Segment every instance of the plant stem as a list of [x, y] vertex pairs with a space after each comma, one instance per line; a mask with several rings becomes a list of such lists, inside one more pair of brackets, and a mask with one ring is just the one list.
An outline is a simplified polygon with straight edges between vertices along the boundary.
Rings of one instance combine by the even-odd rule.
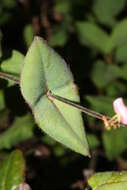
[[77, 103], [67, 99], [54, 94], [52, 92], [48, 92], [48, 94], [47, 94], [49, 98], [49, 99], [54, 100], [52, 99], [56, 99], [64, 103], [74, 107], [81, 111], [82, 112], [86, 113], [86, 114], [98, 119], [103, 120], [105, 119], [103, 119], [104, 117], [108, 120], [111, 118], [109, 117], [94, 111], [82, 106]]
[[[100, 113], [96, 112], [92, 110], [82, 106], [76, 102], [70, 100], [59, 96], [54, 94], [50, 91], [48, 90], [47, 94], [48, 98], [52, 100], [55, 99], [56, 99], [75, 108], [88, 115], [101, 120], [104, 120], [105, 117], [108, 121], [111, 118]], [[0, 72], [0, 78], [7, 80], [10, 80], [17, 84], [19, 84], [19, 80], [18, 78], [13, 76], [13, 75], [2, 72]]]
[[10, 80], [17, 84], [19, 84], [19, 80], [18, 77], [14, 77], [13, 75], [5, 73], [0, 71], [0, 78], [7, 80]]

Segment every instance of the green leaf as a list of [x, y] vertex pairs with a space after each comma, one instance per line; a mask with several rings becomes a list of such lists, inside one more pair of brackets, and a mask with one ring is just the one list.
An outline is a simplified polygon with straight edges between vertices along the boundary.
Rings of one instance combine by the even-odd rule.
[[116, 172], [112, 171], [114, 172], [100, 172], [96, 173], [91, 177], [90, 178], [88, 181], [89, 184], [92, 188], [92, 190], [126, 190], [127, 188], [127, 173], [126, 171], [120, 172]]
[[3, 90], [0, 90], [0, 111], [4, 109], [5, 107], [5, 102]]
[[23, 157], [21, 151], [17, 150], [15, 151], [13, 151], [8, 157], [5, 161], [4, 160], [0, 166], [0, 190], [18, 190], [18, 188], [19, 184], [24, 182], [24, 175], [25, 165]]
[[0, 149], [7, 148], [7, 149], [10, 148], [15, 145], [24, 141], [25, 140], [32, 138], [34, 135], [33, 129], [34, 129], [33, 127], [34, 123], [30, 115], [27, 115], [23, 117], [17, 117], [13, 123], [12, 126], [11, 126], [6, 130], [2, 133], [0, 135]]
[[83, 125], [83, 121], [81, 115], [79, 111], [64, 103], [54, 99], [52, 102], [47, 95], [47, 90], [51, 90], [55, 94], [64, 97], [73, 101], [79, 102], [79, 98], [75, 84], [73, 82], [73, 78], [71, 73], [67, 67], [63, 59], [44, 42], [44, 40], [36, 36], [25, 58], [23, 70], [21, 74], [21, 78], [20, 85], [22, 94], [26, 101], [30, 106], [33, 112], [36, 122], [39, 126], [44, 131], [53, 138], [58, 141], [75, 151], [80, 153], [84, 155], [89, 155], [89, 153], [86, 136], [84, 130]]
[[121, 78], [125, 80], [127, 80], [127, 64], [125, 62], [125, 64], [121, 66], [120, 75]]
[[62, 1], [56, 0], [55, 0], [55, 4], [54, 9], [55, 11], [61, 13], [65, 15], [68, 15], [71, 9], [71, 5], [70, 1], [66, 0], [60, 0]]
[[15, 50], [14, 51], [13, 49], [11, 58], [4, 60], [1, 64], [1, 70], [7, 73], [13, 74], [15, 76], [19, 76], [21, 71], [22, 66], [24, 61], [24, 55], [19, 52]]
[[114, 113], [113, 110], [112, 106], [113, 98], [108, 97], [104, 96], [86, 96], [85, 99], [87, 99], [88, 103], [89, 102], [92, 109], [102, 113], [106, 113], [104, 114], [109, 115], [107, 114], [112, 115]]
[[[5, 60], [1, 63], [1, 70], [7, 74], [11, 74], [12, 76], [13, 77], [18, 80], [19, 80], [19, 78], [21, 71], [24, 60], [24, 55], [19, 52], [15, 50], [12, 51], [12, 56], [9, 58]], [[8, 79], [8, 86], [11, 86], [15, 84], [15, 82], [12, 82], [14, 81]]]
[[61, 156], [65, 155], [66, 151], [65, 145], [64, 147], [62, 144], [61, 144], [57, 142], [49, 136], [48, 135], [44, 135], [44, 137], [43, 135], [41, 139], [43, 143], [50, 146], [51, 147], [52, 147], [54, 155], [57, 157], [61, 157]]
[[122, 62], [127, 61], [127, 43], [124, 44], [116, 49], [115, 55], [116, 59], [118, 62]]
[[11, 9], [15, 7], [16, 5], [16, 0], [3, 0], [3, 5], [7, 8]]
[[58, 146], [58, 144], [53, 148], [53, 152], [56, 157], [60, 157], [65, 155], [66, 151], [65, 147], [61, 146], [60, 147], [60, 143]]
[[49, 136], [45, 134], [44, 137], [43, 135], [41, 139], [43, 143], [49, 145], [49, 146], [53, 146], [57, 143], [54, 139]]
[[119, 157], [121, 154], [122, 153], [126, 150], [127, 150], [127, 128], [120, 128], [120, 129], [108, 131], [105, 131], [102, 136], [106, 155], [109, 160], [112, 160]]
[[126, 1], [127, 0], [95, 0], [94, 3], [93, 7], [93, 11], [100, 22], [105, 24], [110, 25], [111, 23], [111, 21], [113, 18], [114, 17], [121, 12], [125, 5]]
[[97, 25], [93, 23], [89, 22], [77, 22], [76, 26], [80, 42], [81, 43], [84, 45], [88, 46], [89, 47], [95, 48], [103, 53], [107, 53], [107, 48], [109, 41], [109, 37], [107, 33]]
[[1, 44], [2, 38], [2, 33], [0, 29], [0, 59], [2, 55], [2, 48]]
[[49, 44], [52, 46], [64, 46], [66, 44], [67, 40], [67, 33], [65, 29], [63, 28], [62, 28], [58, 27], [60, 28], [55, 28], [52, 33], [52, 35], [50, 39]]
[[91, 77], [93, 81], [98, 88], [102, 88], [109, 84], [111, 82], [119, 77], [120, 77], [120, 72], [121, 72], [119, 67], [115, 65], [110, 64], [106, 64], [104, 61], [100, 60], [99, 60], [95, 62], [92, 69]]
[[31, 24], [29, 24], [25, 26], [24, 29], [24, 40], [27, 47], [29, 47], [32, 42], [34, 37], [34, 33], [33, 28]]
[[96, 148], [100, 145], [100, 143], [98, 139], [95, 135], [88, 133], [87, 132], [87, 137], [89, 145], [91, 149]]
[[[111, 82], [111, 84], [107, 86], [105, 90], [107, 95], [111, 97], [115, 97], [114, 98], [121, 96], [124, 96], [126, 92], [126, 88], [125, 84], [121, 81], [120, 81], [116, 80], [118, 81], [113, 81], [113, 85]], [[123, 78], [122, 74], [123, 76], [123, 73], [119, 74], [122, 75], [119, 77]]]
[[114, 48], [119, 47], [124, 44], [127, 43], [127, 19], [123, 19], [125, 20], [120, 21], [114, 28], [111, 35], [110, 40], [110, 51]]
[[58, 14], [58, 21], [60, 17], [60, 21], [63, 17], [64, 18], [64, 22], [63, 23], [64, 27], [70, 29], [73, 19], [72, 11], [73, 3], [72, 1], [64, 0], [58, 1], [60, 0], [55, 0], [53, 9], [56, 14], [56, 18]]
[[5, 12], [1, 9], [0, 15], [1, 17], [0, 22], [0, 26], [1, 26], [5, 24], [11, 19], [12, 15], [10, 13], [6, 12]]

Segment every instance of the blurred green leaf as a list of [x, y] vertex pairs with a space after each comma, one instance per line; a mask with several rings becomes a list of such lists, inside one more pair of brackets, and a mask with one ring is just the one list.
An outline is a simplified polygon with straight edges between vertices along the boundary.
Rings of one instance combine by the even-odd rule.
[[19, 184], [24, 182], [24, 178], [25, 164], [23, 156], [21, 152], [22, 151], [17, 150], [15, 151], [14, 151], [10, 154], [6, 160], [1, 163], [3, 164], [0, 164], [0, 190], [18, 190], [19, 188], [18, 189]]
[[73, 1], [64, 0], [58, 1], [60, 0], [55, 0], [53, 10], [54, 8], [54, 12], [55, 14], [60, 16], [63, 21], [64, 18], [64, 22], [62, 22], [62, 23], [66, 29], [67, 27], [69, 30], [72, 26], [73, 17], [72, 13]]
[[1, 70], [7, 73], [13, 74], [15, 76], [19, 76], [21, 72], [21, 70], [24, 60], [24, 55], [19, 52], [15, 50], [12, 51], [12, 56], [8, 59], [4, 60], [1, 64]]
[[125, 65], [121, 66], [121, 73], [120, 71], [121, 78], [127, 80], [127, 64], [123, 64]]
[[15, 7], [17, 3], [16, 0], [1, 0], [3, 5], [3, 7], [10, 8], [11, 9]]
[[88, 180], [88, 184], [92, 187], [92, 190], [126, 190], [127, 188], [127, 172], [125, 171], [121, 172], [117, 172], [113, 171], [114, 172], [100, 172], [96, 173]]
[[[106, 87], [105, 92], [106, 90], [106, 95], [111, 97], [115, 97], [124, 96], [124, 95], [126, 92], [126, 87], [124, 83], [120, 81], [113, 81], [113, 85], [112, 83]], [[122, 78], [125, 78], [123, 77], [122, 77], [123, 73], [119, 75], [121, 75], [121, 79]], [[122, 72], [121, 70], [120, 74]]]
[[88, 133], [87, 132], [87, 137], [90, 149], [91, 148], [92, 149], [97, 148], [100, 144], [99, 140], [98, 139], [95, 135]]
[[79, 102], [79, 98], [78, 93], [74, 84], [72, 75], [62, 58], [45, 43], [44, 40], [36, 36], [25, 58], [23, 70], [21, 74], [21, 78], [20, 85], [23, 96], [30, 106], [34, 114], [35, 119], [40, 128], [53, 138], [58, 141], [75, 151], [80, 153], [84, 155], [89, 155], [88, 145], [83, 125], [83, 122], [80, 111], [74, 109], [70, 106], [63, 103], [55, 99], [52, 102], [47, 95], [47, 90], [51, 90], [54, 94]]
[[0, 30], [0, 59], [2, 55], [2, 48], [1, 44], [2, 38], [2, 32]]
[[118, 62], [122, 62], [127, 61], [127, 43], [124, 44], [116, 49], [115, 55], [117, 63]]
[[66, 44], [67, 40], [67, 32], [63, 29], [65, 28], [62, 28], [58, 27], [60, 28], [55, 28], [52, 33], [52, 35], [50, 39], [49, 44], [52, 46], [64, 46]]
[[[111, 25], [111, 22], [113, 18], [114, 17], [120, 13], [124, 7], [126, 3], [126, 0], [95, 0], [93, 6], [93, 11], [98, 19], [99, 21], [99, 22], [109, 25]], [[112, 23], [113, 25], [113, 22]]]
[[0, 15], [1, 19], [0, 20], [0, 26], [4, 25], [11, 17], [11, 14], [9, 12], [5, 12], [2, 10], [1, 9]]
[[119, 77], [120, 77], [121, 70], [120, 69], [118, 66], [111, 64], [107, 64], [103, 61], [101, 60], [99, 60], [95, 62], [92, 69], [91, 78], [95, 85], [99, 88], [103, 88], [111, 82]]
[[112, 106], [113, 98], [105, 96], [86, 96], [85, 99], [87, 99], [87, 100], [90, 104], [90, 106], [92, 109], [102, 113], [105, 113], [107, 115], [112, 115], [114, 113], [113, 110]]
[[127, 19], [125, 19], [117, 23], [116, 25], [113, 29], [112, 33], [110, 37], [110, 43], [109, 47], [110, 51], [114, 48], [118, 47], [126, 43], [127, 43]]
[[109, 160], [112, 160], [118, 158], [121, 154], [122, 153], [126, 150], [127, 150], [127, 128], [125, 128], [121, 127], [120, 129], [108, 131], [105, 131], [102, 136], [103, 140], [104, 147], [106, 155]]
[[34, 38], [34, 32], [33, 28], [31, 24], [29, 24], [25, 26], [24, 29], [24, 40], [27, 47], [29, 47], [32, 42]]
[[[24, 55], [19, 52], [15, 50], [12, 51], [12, 56], [9, 58], [3, 61], [2, 60], [1, 66], [1, 70], [5, 72], [3, 73], [9, 74], [13, 75], [11, 76], [18, 80], [20, 76], [21, 71], [24, 60]], [[15, 85], [15, 81], [14, 83], [13, 81], [8, 79], [8, 87], [13, 86], [11, 85]]]
[[13, 123], [12, 126], [11, 126], [6, 130], [0, 134], [0, 149], [6, 148], [8, 149], [15, 145], [24, 141], [33, 137], [34, 135], [33, 129], [34, 129], [33, 127], [34, 123], [30, 115], [27, 115], [23, 117], [17, 117]]
[[59, 157], [64, 156], [66, 152], [66, 148], [60, 145], [60, 144], [56, 144], [58, 145], [53, 148], [53, 153], [54, 151], [55, 156]]
[[5, 107], [5, 102], [3, 90], [0, 90], [0, 111], [4, 109], [6, 106]]
[[81, 21], [83, 22], [77, 22], [76, 26], [78, 35], [79, 37], [80, 43], [89, 47], [96, 48], [103, 53], [107, 53], [107, 48], [109, 41], [109, 37], [107, 33], [97, 25], [94, 23], [89, 22], [85, 22]]
[[53, 147], [53, 152], [55, 156], [60, 157], [64, 155], [66, 151], [66, 148], [64, 146], [57, 142], [49, 136], [48, 135], [44, 135], [41, 139], [43, 143], [44, 143], [52, 147]]
[[45, 134], [41, 139], [43, 143], [47, 143], [45, 144], [52, 146], [56, 144], [56, 141], [52, 138], [49, 136]]
[[1, 0], [0, 3], [0, 26], [2, 26], [7, 23], [10, 19], [11, 17], [12, 19], [12, 10], [14, 10], [14, 7], [15, 9], [17, 3], [16, 0]]
[[60, 0], [55, 0], [54, 10], [59, 12], [65, 15], [66, 15], [70, 12], [71, 8], [71, 2], [67, 0], [63, 0], [59, 1]]

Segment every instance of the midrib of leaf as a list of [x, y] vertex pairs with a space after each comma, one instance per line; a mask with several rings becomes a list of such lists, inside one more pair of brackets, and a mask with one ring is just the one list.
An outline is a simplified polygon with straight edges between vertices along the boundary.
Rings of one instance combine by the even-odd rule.
[[33, 106], [36, 107], [34, 106], [38, 106], [37, 105], [41, 100], [43, 97], [43, 95], [44, 97], [46, 93], [41, 93], [38, 97], [36, 101], [35, 101]]
[[53, 88], [51, 92], [57, 91], [58, 89], [58, 91], [61, 90], [68, 85], [74, 82], [72, 81], [66, 81], [68, 82], [64, 82], [66, 83], [54, 89]]
[[[40, 93], [40, 94], [36, 100], [33, 105], [33, 114], [34, 112], [34, 108], [39, 104], [43, 97], [44, 95], [45, 97], [48, 90], [55, 91], [58, 89], [58, 90], [63, 89], [66, 85], [70, 83], [70, 84], [74, 82], [73, 81], [72, 79], [74, 78], [70, 78], [70, 80], [66, 81], [62, 84], [62, 86], [55, 87], [54, 89], [52, 88], [53, 89], [49, 89], [48, 83], [46, 75], [49, 73], [47, 72], [46, 72], [43, 58], [41, 51], [41, 49], [38, 43], [36, 43], [36, 47], [38, 51], [38, 54], [41, 65], [42, 63], [43, 73], [43, 78], [45, 82], [46, 85], [44, 89], [44, 92]], [[53, 103], [47, 96], [47, 98], [55, 109], [58, 114], [59, 112], [59, 114], [63, 120], [66, 124], [76, 136], [83, 145], [84, 143], [80, 138], [78, 135], [79, 134], [76, 134], [72, 127], [65, 118], [63, 114], [60, 112], [59, 107], [57, 107], [55, 103]], [[50, 65], [50, 59], [52, 58], [50, 58], [52, 54], [51, 55], [52, 51], [49, 49], [47, 56], [48, 63], [46, 64]], [[70, 74], [71, 76], [71, 71]], [[32, 109], [32, 106], [31, 107]], [[36, 121], [36, 118], [35, 119]]]
[[[43, 61], [44, 63], [43, 59], [40, 48], [37, 42], [36, 46], [37, 44], [37, 47], [39, 55], [40, 61], [42, 64], [44, 72], [44, 78], [46, 82], [46, 85], [47, 89], [45, 90], [52, 90], [52, 92], [55, 91], [63, 89], [65, 87], [67, 87], [65, 86], [74, 82], [70, 80], [69, 80], [64, 83], [63, 85], [58, 87], [54, 89], [49, 89], [46, 76], [45, 67], [43, 65]], [[38, 102], [41, 100], [42, 96], [44, 96], [47, 92], [48, 91], [45, 92], [40, 94], [40, 95], [36, 101], [35, 105], [39, 103]], [[48, 64], [50, 64], [50, 61], [51, 51], [50, 49], [48, 56]]]
[[68, 126], [71, 128], [72, 132], [76, 135], [80, 142], [82, 142], [84, 144], [82, 140], [80, 138], [75, 132], [72, 127], [68, 122], [63, 115], [59, 110], [59, 109], [53, 101], [52, 102], [52, 103], [57, 112], [60, 114], [67, 125]]
[[[79, 141], [83, 143], [82, 141], [77, 134], [73, 131], [72, 127], [68, 122], [60, 111], [59, 109], [53, 101], [49, 100], [50, 102], [54, 107], [57, 113], [58, 112], [60, 114], [67, 125], [68, 126], [71, 128], [72, 132], [76, 135], [79, 140]], [[64, 88], [64, 86], [66, 86], [68, 84], [74, 82], [72, 81], [67, 81], [65, 84], [60, 87], [55, 88], [54, 90], [52, 88], [52, 91], [61, 90], [60, 89]], [[40, 59], [40, 61], [42, 64], [43, 66], [43, 61], [44, 63], [43, 59], [40, 49], [39, 45], [37, 44], [38, 51]], [[43, 95], [47, 93], [43, 93], [41, 94], [40, 95], [38, 99], [37, 99], [34, 105], [34, 106], [38, 106], [36, 105], [42, 100], [40, 99], [44, 97], [41, 96], [45, 96]], [[50, 64], [51, 49], [48, 54], [48, 64]], [[44, 65], [43, 67], [44, 71], [44, 77], [45, 81], [47, 81], [45, 69]], [[46, 82], [47, 90], [50, 90], [48, 86], [48, 82], [47, 84]]]
[[[59, 109], [53, 101], [49, 100], [50, 102], [54, 107], [57, 113], [58, 112], [60, 114], [64, 121], [67, 125], [68, 126], [71, 128], [72, 132], [76, 135], [79, 140], [79, 141], [83, 143], [79, 136], [74, 132], [72, 127], [65, 118], [63, 114], [61, 113]], [[43, 61], [44, 63], [40, 48], [37, 42], [36, 46], [37, 45], [38, 52], [40, 60], [40, 61], [42, 64], [42, 66], [44, 71], [43, 75], [44, 73], [44, 80], [47, 81], [46, 75], [45, 68], [43, 65]], [[52, 91], [54, 91], [60, 90], [64, 88], [67, 84], [72, 83], [74, 82], [72, 80], [68, 80], [65, 84], [60, 87], [60, 86], [54, 89], [54, 90], [52, 88]], [[43, 94], [42, 92], [36, 101], [34, 105], [35, 106], [37, 106], [43, 97], [46, 93], [45, 91]], [[47, 56], [48, 56], [48, 66], [50, 63], [51, 50], [50, 50]], [[48, 84], [46, 81], [46, 85], [47, 89], [45, 90], [50, 90], [48, 86]]]
[[[46, 79], [45, 70], [43, 64], [43, 60], [41, 55], [40, 48], [37, 42], [36, 44], [38, 51], [40, 61], [42, 64], [42, 68], [43, 66], [44, 73], [43, 73], [45, 82], [45, 84], [47, 80]], [[35, 101], [33, 106], [36, 106], [41, 99], [43, 95], [44, 96], [46, 94], [46, 90], [45, 92], [41, 92], [36, 101]], [[48, 90], [48, 86], [47, 84], [47, 88]], [[46, 88], [46, 87], [45, 86], [45, 88]]]
[[[58, 89], [58, 90], [62, 88], [68, 84], [74, 81], [70, 80], [66, 81], [63, 85], [57, 87], [56, 86], [54, 90], [54, 88], [50, 89], [49, 89], [47, 81], [48, 76], [46, 79], [46, 76], [45, 67], [43, 67], [44, 71], [44, 76], [46, 83], [47, 90], [52, 90], [53, 91]], [[40, 59], [40, 62], [42, 62], [42, 66], [44, 61], [43, 60], [43, 56], [42, 56], [40, 48], [38, 44], [37, 43], [38, 48], [37, 46], [39, 54], [40, 56], [39, 55]], [[47, 57], [48, 63], [46, 64], [50, 65], [50, 61], [51, 57], [50, 59], [52, 51], [55, 51], [50, 49], [49, 48], [48, 59]], [[71, 71], [69, 74], [71, 75]]]

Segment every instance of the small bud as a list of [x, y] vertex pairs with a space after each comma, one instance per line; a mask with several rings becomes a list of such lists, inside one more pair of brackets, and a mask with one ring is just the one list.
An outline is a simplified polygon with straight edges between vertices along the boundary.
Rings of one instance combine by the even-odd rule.
[[122, 98], [117, 98], [113, 103], [113, 107], [115, 112], [120, 115], [120, 122], [125, 125], [127, 125], [127, 106], [125, 106], [125, 105]]
[[19, 189], [17, 190], [31, 190], [30, 186], [26, 183], [23, 183], [19, 185]]

